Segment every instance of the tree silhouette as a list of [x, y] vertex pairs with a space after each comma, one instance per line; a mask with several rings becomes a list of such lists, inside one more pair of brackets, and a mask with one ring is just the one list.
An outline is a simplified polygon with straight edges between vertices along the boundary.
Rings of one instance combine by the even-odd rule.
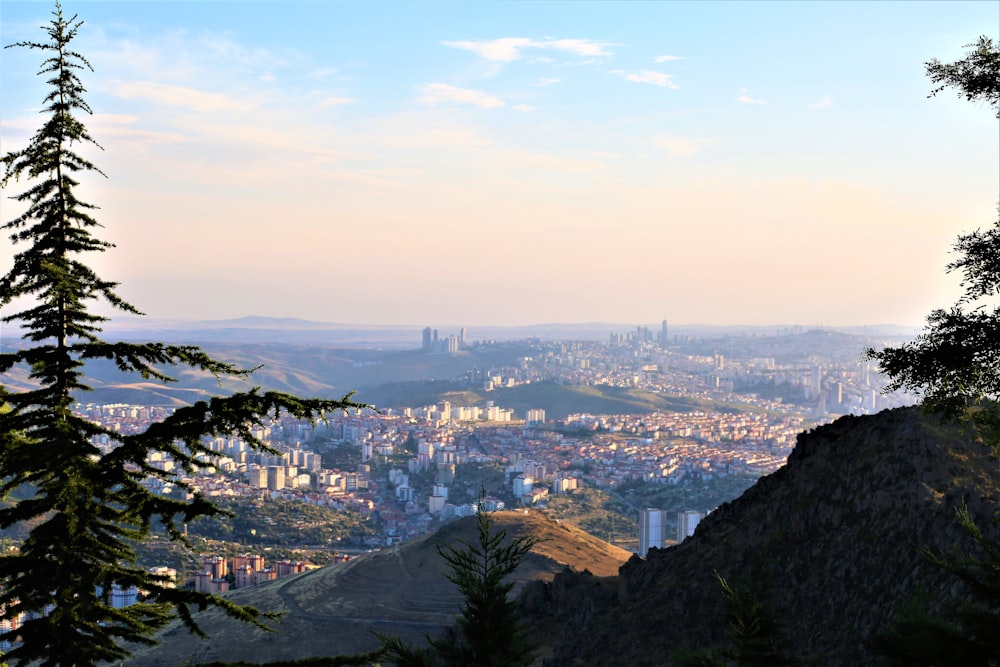
[[971, 50], [966, 53], [966, 57], [953, 63], [942, 63], [935, 58], [926, 63], [926, 73], [933, 83], [941, 85], [931, 91], [931, 97], [948, 87], [956, 88], [970, 101], [984, 101], [993, 106], [998, 119], [1000, 119], [1000, 58], [1000, 44], [994, 44], [991, 38], [981, 35], [977, 41], [964, 46]]
[[[196, 633], [192, 610], [214, 605], [243, 620], [260, 624], [267, 615], [214, 596], [168, 587], [168, 581], [137, 566], [134, 544], [147, 536], [154, 521], [163, 521], [172, 539], [183, 540], [180, 523], [220, 511], [201, 495], [184, 501], [152, 493], [143, 483], [154, 477], [184, 484], [146, 462], [153, 451], [167, 453], [181, 470], [191, 472], [208, 449], [203, 439], [223, 435], [237, 435], [258, 449], [270, 449], [251, 430], [284, 412], [300, 418], [317, 418], [329, 411], [363, 407], [349, 400], [302, 399], [286, 394], [253, 389], [183, 407], [141, 433], [126, 436], [82, 419], [73, 410], [76, 395], [89, 390], [83, 374], [87, 361], [111, 360], [122, 373], [135, 373], [164, 383], [173, 381], [165, 368], [180, 366], [224, 376], [248, 377], [250, 372], [214, 359], [196, 347], [148, 343], [109, 342], [100, 337], [105, 318], [91, 311], [94, 302], [104, 302], [122, 312], [140, 314], [116, 293], [117, 284], [100, 278], [81, 258], [114, 246], [94, 236], [96, 206], [77, 198], [78, 174], [103, 172], [75, 150], [77, 143], [98, 146], [77, 116], [91, 113], [78, 72], [91, 68], [84, 56], [69, 47], [83, 21], [65, 18], [58, 2], [43, 42], [20, 42], [11, 46], [41, 50], [45, 55], [39, 74], [48, 77], [42, 125], [25, 148], [3, 154], [2, 189], [22, 179], [30, 183], [25, 191], [12, 196], [25, 210], [3, 226], [16, 249], [11, 270], [0, 279], [0, 308], [16, 302], [21, 309], [2, 318], [4, 323], [18, 323], [23, 330], [24, 347], [0, 354], [0, 374], [25, 366], [35, 388], [17, 393], [0, 386], [0, 494], [6, 499], [15, 491], [24, 499], [0, 508], [0, 528], [31, 523], [30, 533], [17, 552], [0, 554], [0, 618], [11, 623], [0, 639], [13, 644], [4, 659], [18, 664], [91, 665], [128, 656], [122, 642], [151, 643], [150, 635], [177, 614]], [[122, 609], [111, 606], [111, 591], [133, 587], [145, 592], [145, 601]], [[103, 448], [94, 444], [98, 436], [113, 444]]]
[[[987, 442], [1000, 443], [1000, 416], [994, 404], [1000, 396], [1000, 306], [995, 306], [995, 297], [1000, 294], [1000, 219], [992, 227], [959, 236], [953, 248], [961, 257], [945, 267], [948, 272], [959, 272], [964, 293], [955, 305], [948, 309], [935, 309], [928, 317], [924, 331], [912, 342], [878, 351], [870, 349], [866, 353], [890, 379], [886, 391], [905, 389], [921, 394], [924, 408], [951, 418], [967, 418], [978, 427]], [[981, 100], [991, 104], [1000, 119], [1000, 46], [987, 37], [980, 37], [966, 57], [954, 63], [943, 64], [935, 59], [926, 64], [927, 75], [940, 86], [932, 91], [932, 96], [947, 86], [956, 88], [971, 101]]]

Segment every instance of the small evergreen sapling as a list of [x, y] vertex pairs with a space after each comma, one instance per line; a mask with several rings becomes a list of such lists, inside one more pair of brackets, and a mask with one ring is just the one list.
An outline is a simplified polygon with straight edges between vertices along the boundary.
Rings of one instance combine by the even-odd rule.
[[506, 529], [492, 530], [492, 513], [485, 510], [481, 496], [477, 516], [477, 541], [472, 544], [460, 541], [461, 548], [450, 545], [438, 546], [438, 552], [449, 565], [448, 579], [457, 585], [464, 598], [463, 609], [458, 619], [458, 637], [433, 640], [431, 644], [448, 666], [519, 667], [529, 665], [534, 659], [532, 648], [526, 641], [519, 621], [517, 603], [507, 597], [514, 585], [508, 579], [531, 549], [541, 540], [532, 534], [508, 541]]
[[484, 509], [484, 489], [480, 496], [476, 518], [477, 539], [474, 543], [459, 541], [458, 545], [438, 545], [438, 554], [449, 564], [447, 578], [457, 585], [463, 597], [462, 613], [457, 620], [457, 629], [450, 630], [444, 638], [434, 639], [428, 637], [429, 647], [412, 647], [396, 637], [376, 633], [383, 645], [385, 660], [400, 667], [432, 667], [437, 664], [452, 667], [525, 667], [535, 661], [534, 648], [527, 642], [518, 615], [517, 603], [508, 597], [514, 583], [507, 580], [516, 570], [529, 551], [542, 540], [530, 534], [509, 541], [506, 529], [493, 530], [492, 513]]

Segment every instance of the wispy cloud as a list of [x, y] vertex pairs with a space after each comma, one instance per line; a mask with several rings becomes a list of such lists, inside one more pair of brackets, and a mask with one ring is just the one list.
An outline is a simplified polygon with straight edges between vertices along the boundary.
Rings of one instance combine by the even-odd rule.
[[714, 138], [694, 138], [672, 135], [658, 135], [650, 139], [650, 143], [672, 157], [691, 157], [718, 143], [718, 140]]
[[814, 103], [806, 105], [806, 108], [815, 110], [824, 109], [829, 107], [833, 104], [833, 100], [831, 96], [827, 95], [820, 100]]
[[738, 92], [737, 101], [747, 104], [760, 105], [765, 105], [768, 103], [763, 100], [754, 98], [749, 95], [747, 88], [741, 88]]
[[652, 70], [644, 70], [637, 72], [627, 72], [623, 70], [613, 70], [612, 73], [621, 77], [629, 82], [651, 84], [676, 90], [680, 87], [670, 79], [672, 75]]
[[535, 110], [538, 108], [533, 106], [525, 104], [519, 104], [512, 108], [518, 111], [525, 112], [530, 112]]
[[178, 107], [202, 113], [224, 110], [246, 110], [255, 106], [250, 103], [236, 100], [218, 93], [208, 92], [187, 87], [139, 81], [140, 82], [120, 82], [112, 86], [110, 91], [113, 95], [126, 99], [136, 99], [149, 101], [160, 105]]
[[320, 108], [327, 108], [335, 106], [340, 106], [352, 104], [356, 102], [354, 99], [341, 97], [328, 97], [320, 100], [319, 105]]
[[145, 148], [152, 144], [164, 144], [183, 143], [191, 139], [180, 132], [153, 130], [143, 127], [138, 116], [127, 114], [94, 114], [88, 123], [96, 136], [108, 138], [131, 140], [138, 140], [136, 144]]
[[558, 78], [550, 77], [548, 78], [541, 78], [539, 79], [531, 85], [538, 87], [544, 87], [557, 84], [562, 81]]
[[422, 96], [417, 100], [422, 103], [434, 106], [442, 104], [454, 103], [467, 104], [486, 109], [495, 108], [504, 106], [504, 102], [498, 98], [482, 91], [460, 88], [441, 83], [430, 83], [421, 87]]
[[657, 56], [654, 60], [655, 63], [660, 63], [678, 60], [684, 59], [684, 57], [672, 55], [660, 55], [662, 56]]
[[579, 56], [600, 57], [612, 55], [608, 49], [609, 43], [583, 39], [556, 39], [548, 38], [541, 40], [516, 37], [474, 41], [469, 40], [441, 42], [446, 46], [470, 51], [487, 60], [498, 62], [513, 62], [524, 57], [524, 51], [531, 49], [538, 50], [552, 50]]

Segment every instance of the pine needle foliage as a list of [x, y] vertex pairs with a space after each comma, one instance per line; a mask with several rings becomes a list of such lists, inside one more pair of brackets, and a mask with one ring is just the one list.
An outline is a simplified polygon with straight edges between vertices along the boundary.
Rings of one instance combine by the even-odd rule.
[[477, 514], [477, 539], [475, 543], [459, 542], [460, 546], [446, 545], [438, 546], [438, 554], [448, 563], [449, 573], [445, 576], [459, 588], [464, 600], [462, 613], [458, 618], [458, 637], [434, 640], [430, 643], [447, 665], [460, 666], [475, 665], [485, 667], [519, 667], [531, 664], [534, 659], [532, 648], [526, 641], [519, 620], [517, 603], [507, 597], [514, 585], [508, 579], [531, 549], [541, 540], [532, 534], [508, 541], [506, 529], [493, 530], [492, 513], [485, 510], [481, 497]]
[[[58, 2], [44, 41], [11, 44], [45, 53], [39, 74], [48, 77], [42, 125], [25, 148], [4, 154], [1, 187], [7, 190], [15, 181], [27, 181], [27, 190], [11, 196], [25, 211], [2, 226], [16, 249], [11, 270], [0, 279], [0, 309], [27, 302], [22, 310], [2, 316], [3, 323], [19, 323], [25, 344], [17, 351], [0, 353], [0, 375], [20, 366], [29, 369], [36, 388], [22, 392], [0, 391], [0, 499], [16, 490], [28, 498], [0, 509], [0, 528], [27, 523], [35, 526], [17, 552], [0, 554], [0, 620], [22, 620], [20, 627], [0, 633], [0, 641], [13, 642], [3, 659], [14, 664], [85, 666], [126, 658], [126, 642], [152, 643], [151, 634], [177, 615], [193, 632], [200, 632], [191, 613], [213, 605], [248, 623], [264, 624], [269, 615], [215, 596], [168, 587], [168, 581], [137, 566], [134, 544], [146, 538], [154, 522], [162, 522], [173, 539], [182, 541], [182, 523], [221, 512], [202, 496], [180, 501], [150, 492], [143, 482], [158, 478], [185, 485], [147, 462], [152, 452], [166, 452], [182, 471], [192, 472], [207, 450], [206, 438], [236, 435], [262, 451], [270, 448], [253, 435], [253, 428], [283, 414], [315, 420], [332, 411], [362, 408], [347, 396], [340, 400], [304, 399], [258, 388], [185, 406], [141, 433], [126, 436], [89, 422], [74, 414], [75, 395], [88, 391], [83, 368], [91, 360], [111, 360], [122, 373], [134, 373], [163, 382], [171, 382], [170, 367], [188, 367], [223, 377], [249, 377], [248, 371], [214, 359], [196, 347], [150, 343], [109, 342], [101, 338], [103, 317], [92, 312], [93, 302], [103, 302], [125, 313], [141, 314], [115, 292], [117, 284], [100, 278], [82, 259], [89, 253], [104, 252], [114, 245], [95, 236], [97, 207], [77, 197], [80, 174], [103, 175], [99, 168], [75, 149], [83, 144], [99, 148], [79, 117], [90, 114], [79, 73], [92, 68], [84, 56], [69, 47], [83, 21], [65, 17]], [[143, 602], [119, 610], [110, 605], [111, 590], [135, 586], [146, 594]], [[115, 444], [102, 450], [94, 444], [97, 436]]]
[[532, 534], [509, 540], [506, 529], [494, 530], [491, 512], [484, 508], [485, 489], [481, 489], [476, 518], [477, 539], [473, 542], [458, 541], [457, 545], [438, 545], [437, 550], [448, 566], [447, 578], [457, 585], [463, 597], [463, 607], [455, 628], [450, 628], [443, 638], [433, 639], [427, 636], [429, 647], [415, 647], [390, 634], [374, 633], [381, 640], [384, 660], [399, 667], [525, 667], [535, 662], [534, 647], [527, 641], [519, 618], [517, 603], [508, 597], [514, 583], [507, 580], [516, 570], [525, 557], [542, 539]]

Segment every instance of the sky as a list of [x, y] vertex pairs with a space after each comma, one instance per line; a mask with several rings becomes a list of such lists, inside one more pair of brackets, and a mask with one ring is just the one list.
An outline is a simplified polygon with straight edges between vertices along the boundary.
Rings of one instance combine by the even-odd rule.
[[[84, 177], [77, 196], [100, 207], [101, 236], [117, 248], [85, 260], [151, 319], [222, 319], [256, 315], [363, 324], [432, 325], [510, 325], [589, 322], [776, 325], [920, 324], [931, 309], [950, 305], [959, 293], [956, 277], [944, 273], [956, 235], [996, 222], [1000, 182], [1000, 126], [991, 109], [947, 90], [931, 98], [924, 62], [958, 60], [980, 35], [1000, 37], [1000, 2], [424, 2], [103, 2], [64, 0], [63, 13], [85, 21], [72, 45], [94, 66], [81, 74], [94, 115], [82, 119], [103, 150], [86, 152], [108, 177]], [[42, 52], [14, 47], [0, 51], [0, 150], [22, 148], [44, 120], [38, 112], [48, 88], [38, 73]], [[42, 41], [53, 3], [0, 1], [0, 42]], [[20, 211], [8, 198], [27, 186], [23, 181], [4, 189], [0, 212], [6, 222]], [[0, 238], [0, 272], [9, 270], [15, 248]]]

